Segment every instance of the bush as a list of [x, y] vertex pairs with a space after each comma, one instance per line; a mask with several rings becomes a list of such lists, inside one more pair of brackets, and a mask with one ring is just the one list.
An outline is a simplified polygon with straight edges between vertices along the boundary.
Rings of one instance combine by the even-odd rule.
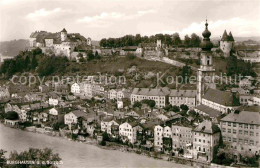
[[106, 141], [102, 140], [100, 143], [101, 146], [106, 146]]
[[18, 120], [19, 119], [19, 115], [15, 112], [13, 111], [9, 111], [11, 112], [7, 112], [6, 117], [6, 119], [11, 120]]

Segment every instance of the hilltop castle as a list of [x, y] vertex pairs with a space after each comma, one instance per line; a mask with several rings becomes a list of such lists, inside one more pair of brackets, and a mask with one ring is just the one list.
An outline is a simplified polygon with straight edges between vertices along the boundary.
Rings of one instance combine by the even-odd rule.
[[91, 49], [91, 40], [90, 38], [86, 38], [78, 33], [72, 33], [68, 34], [65, 28], [60, 32], [52, 33], [44, 31], [37, 31], [33, 32], [30, 36], [29, 43], [30, 41], [30, 48], [34, 48], [37, 47], [41, 48], [44, 53], [52, 53], [56, 55], [61, 55], [66, 56], [70, 58], [75, 49], [83, 51], [86, 50]]
[[227, 30], [225, 30], [222, 36], [220, 43], [220, 48], [223, 52], [225, 57], [226, 57], [230, 56], [230, 52], [234, 45], [234, 39], [232, 34], [230, 31], [229, 36], [226, 31]]

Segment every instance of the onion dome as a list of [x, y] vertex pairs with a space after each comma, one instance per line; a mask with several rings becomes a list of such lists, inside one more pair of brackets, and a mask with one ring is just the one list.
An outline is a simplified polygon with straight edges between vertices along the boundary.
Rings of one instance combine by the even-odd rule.
[[206, 19], [205, 28], [205, 29], [202, 34], [203, 36], [204, 37], [202, 42], [200, 46], [201, 47], [203, 51], [210, 51], [212, 49], [213, 45], [210, 40], [211, 33], [208, 29], [208, 24]]

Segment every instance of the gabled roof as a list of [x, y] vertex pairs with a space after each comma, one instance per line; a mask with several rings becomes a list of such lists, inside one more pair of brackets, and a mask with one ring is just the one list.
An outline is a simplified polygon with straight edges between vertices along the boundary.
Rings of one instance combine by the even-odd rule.
[[126, 46], [122, 48], [122, 50], [127, 51], [136, 51], [137, 47], [138, 46]]
[[219, 117], [217, 116], [221, 115], [221, 111], [219, 111], [209, 107], [202, 104], [198, 106], [194, 109], [196, 109], [203, 112], [207, 114], [211, 117]]
[[175, 97], [186, 97], [195, 98], [196, 96], [196, 90], [171, 90], [170, 95], [168, 96]]
[[139, 95], [155, 96], [165, 96], [169, 94], [170, 92], [169, 88], [168, 87], [165, 87], [161, 88], [134, 88], [133, 92], [132, 93], [132, 94]]
[[86, 119], [87, 118], [87, 114], [83, 111], [79, 110], [76, 110], [71, 112], [72, 113], [76, 116], [78, 117], [82, 117]]
[[260, 107], [258, 106], [255, 106], [251, 107], [241, 107], [237, 110], [236, 111], [229, 114], [220, 120], [223, 121], [235, 122], [242, 123], [253, 124], [260, 125]]
[[234, 106], [233, 103], [233, 94], [230, 92], [222, 91], [215, 89], [213, 89], [209, 88], [203, 96], [202, 98], [203, 98], [210, 101], [217, 103], [221, 105], [228, 106]]
[[220, 130], [217, 125], [213, 124], [212, 122], [208, 120], [205, 120], [197, 126], [194, 130], [195, 132], [199, 132], [204, 133], [213, 134], [219, 132]]

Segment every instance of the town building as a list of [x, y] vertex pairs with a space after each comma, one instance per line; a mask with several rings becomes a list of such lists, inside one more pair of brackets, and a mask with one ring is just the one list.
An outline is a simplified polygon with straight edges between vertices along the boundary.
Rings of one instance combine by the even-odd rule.
[[6, 87], [0, 87], [0, 102], [2, 100], [6, 100], [10, 98], [10, 94], [8, 88]]
[[169, 103], [174, 106], [175, 104], [175, 106], [179, 106], [183, 104], [187, 105], [188, 107], [192, 108], [196, 106], [196, 90], [171, 90], [169, 96]]
[[220, 134], [220, 130], [217, 125], [213, 124], [212, 122], [208, 120], [205, 120], [197, 126], [193, 131], [193, 141], [192, 139], [193, 145], [193, 157], [196, 161], [197, 160], [208, 162], [211, 162], [213, 158], [213, 155], [214, 147], [218, 145], [219, 143]]
[[119, 134], [123, 140], [123, 141], [127, 141], [131, 143], [132, 144], [134, 144], [137, 140], [137, 132], [139, 127], [137, 126], [139, 125], [138, 122], [125, 122], [121, 124], [120, 123], [119, 130]]
[[239, 105], [239, 98], [237, 101], [235, 100], [236, 98], [234, 94], [228, 91], [222, 91], [215, 89], [208, 89], [205, 94], [206, 95], [202, 96], [202, 104], [211, 108], [222, 112], [223, 113], [228, 113], [235, 110]]
[[172, 136], [172, 131], [170, 127], [169, 126], [165, 126], [157, 125], [154, 128], [154, 147], [156, 151], [164, 151], [164, 138], [166, 138], [170, 139], [171, 144], [172, 144], [171, 140]]
[[137, 101], [141, 102], [141, 101], [146, 99], [150, 100], [154, 100], [156, 104], [156, 107], [160, 108], [165, 107], [166, 103], [166, 96], [169, 95], [170, 91], [169, 88], [165, 87], [161, 88], [152, 88], [154, 89], [148, 88], [134, 88], [134, 89], [131, 95], [131, 104], [135, 104], [133, 103]]
[[192, 146], [193, 142], [192, 133], [192, 127], [188, 127], [181, 125], [172, 125], [172, 145], [173, 151], [175, 154], [179, 154], [179, 152], [182, 148], [184, 157], [187, 157], [192, 158]]
[[87, 118], [87, 114], [85, 112], [78, 110], [74, 110], [76, 111], [73, 111], [64, 115], [64, 124], [68, 125], [71, 129], [71, 125], [73, 124], [77, 124], [78, 122], [78, 118], [79, 118], [81, 117], [86, 119]]
[[259, 135], [260, 131], [260, 110], [259, 106], [254, 106], [250, 107], [242, 107], [231, 113], [226, 116], [220, 120], [220, 126], [222, 134], [223, 141], [227, 146], [228, 144], [229, 149], [232, 149], [234, 155], [239, 156], [240, 154], [244, 156], [245, 155], [259, 155], [260, 151], [260, 143], [259, 145], [260, 137]]

